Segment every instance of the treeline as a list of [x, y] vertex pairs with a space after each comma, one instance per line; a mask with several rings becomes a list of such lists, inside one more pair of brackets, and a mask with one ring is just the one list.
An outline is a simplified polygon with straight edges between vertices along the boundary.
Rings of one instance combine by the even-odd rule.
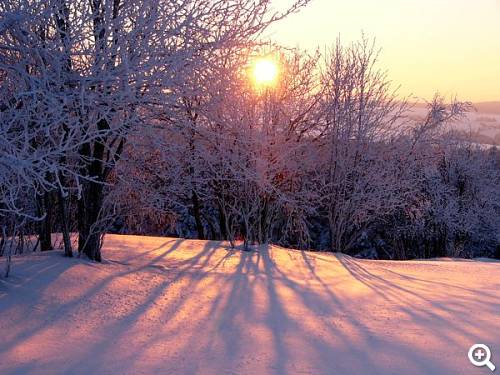
[[[293, 247], [343, 252], [366, 257], [396, 259], [442, 256], [498, 256], [500, 236], [500, 158], [499, 151], [454, 138], [451, 125], [471, 109], [469, 104], [456, 101], [447, 104], [438, 95], [429, 103], [426, 117], [420, 120], [411, 115], [411, 106], [394, 91], [385, 73], [377, 67], [377, 51], [367, 38], [344, 47], [338, 40], [328, 53], [311, 55], [259, 42], [257, 38], [266, 27], [307, 3], [301, 0], [283, 14], [269, 14], [266, 0], [258, 5], [246, 0], [195, 2], [158, 1], [152, 9], [145, 1], [54, 2], [51, 7], [44, 1], [25, 3], [17, 0], [0, 4], [0, 220], [1, 228], [0, 253], [6, 255], [37, 247], [46, 250], [54, 246], [51, 233], [62, 233], [65, 255], [73, 255], [73, 233], [78, 233], [77, 252], [100, 262], [103, 235], [109, 232], [168, 235], [243, 242], [245, 246], [269, 242]], [[248, 74], [254, 57], [265, 55], [279, 65], [279, 78], [274, 85], [260, 85]]]
[[456, 257], [499, 256], [500, 212], [500, 154], [497, 149], [473, 144], [453, 135], [453, 124], [472, 109], [469, 104], [455, 101], [447, 105], [439, 96], [429, 103], [426, 117], [419, 121], [412, 114], [412, 108], [392, 91], [384, 73], [377, 68], [377, 53], [370, 41], [364, 39], [345, 48], [339, 43], [325, 56], [308, 56], [298, 53], [274, 53], [282, 71], [278, 86], [258, 87], [239, 75], [237, 66], [225, 65], [206, 84], [206, 96], [184, 97], [169, 128], [163, 132], [142, 133], [135, 138], [136, 146], [119, 169], [115, 193], [114, 202], [127, 202], [112, 229], [120, 233], [168, 235], [205, 239], [242, 240], [246, 245], [270, 242], [296, 248], [337, 251], [370, 258], [401, 259], [452, 256]]

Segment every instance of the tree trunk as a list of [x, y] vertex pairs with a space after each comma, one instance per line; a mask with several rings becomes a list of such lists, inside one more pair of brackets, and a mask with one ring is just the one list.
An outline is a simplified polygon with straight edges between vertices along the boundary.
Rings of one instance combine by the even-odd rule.
[[268, 221], [269, 207], [269, 203], [268, 199], [265, 199], [264, 202], [261, 212], [259, 224], [259, 230], [258, 239], [260, 244], [267, 243], [269, 240], [269, 228]]
[[204, 230], [201, 217], [201, 207], [198, 196], [197, 195], [195, 191], [193, 189], [192, 193], [193, 213], [195, 219], [197, 231], [198, 233], [198, 239], [202, 240], [206, 239], [205, 238]]
[[46, 192], [41, 195], [37, 195], [37, 202], [38, 214], [41, 216], [45, 215], [43, 219], [39, 221], [38, 226], [38, 233], [40, 244], [40, 250], [43, 251], [53, 250], [51, 238], [52, 230], [52, 208], [53, 204], [51, 194], [50, 192]]
[[[103, 233], [102, 223], [99, 222], [103, 205], [103, 188], [108, 174], [114, 164], [118, 159], [123, 149], [124, 140], [120, 141], [119, 145], [113, 157], [114, 162], [105, 166], [106, 158], [105, 154], [107, 141], [107, 136], [102, 136], [97, 139], [93, 145], [87, 143], [83, 145], [80, 150], [80, 155], [91, 159], [90, 164], [86, 165], [82, 168], [85, 175], [95, 179], [95, 181], [84, 181], [81, 196], [78, 202], [78, 228], [79, 232], [78, 249], [80, 254], [83, 253], [91, 260], [101, 262], [101, 240]], [[109, 130], [109, 125], [106, 119], [100, 119], [97, 123], [97, 129], [102, 132]]]
[[5, 242], [5, 238], [3, 234], [1, 235], [0, 236], [0, 256], [1, 258], [4, 254]]
[[64, 246], [64, 252], [65, 256], [69, 257], [73, 257], [73, 254], [71, 241], [69, 225], [70, 219], [68, 214], [67, 205], [67, 198], [63, 194], [61, 190], [59, 190], [59, 205], [61, 220], [61, 226], [63, 238]]
[[101, 247], [102, 229], [98, 222], [103, 202], [103, 186], [102, 184], [90, 181], [85, 183], [83, 188], [82, 195], [78, 203], [78, 220], [79, 232], [78, 249], [79, 253], [83, 253], [91, 260], [101, 262]]
[[215, 240], [219, 239], [219, 236], [217, 234], [217, 232], [213, 222], [212, 223], [212, 219], [209, 215], [203, 214], [202, 215], [209, 228], [210, 236], [209, 240]]
[[228, 238], [227, 222], [225, 212], [220, 202], [218, 202], [219, 214], [219, 223], [221, 239], [223, 240], [227, 240]]

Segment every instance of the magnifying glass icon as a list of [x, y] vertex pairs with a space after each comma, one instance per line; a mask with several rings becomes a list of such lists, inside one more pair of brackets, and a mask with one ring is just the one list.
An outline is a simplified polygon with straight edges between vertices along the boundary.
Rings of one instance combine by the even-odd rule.
[[486, 366], [493, 372], [495, 369], [495, 365], [491, 361], [491, 350], [487, 345], [483, 344], [476, 344], [470, 347], [468, 354], [469, 361], [475, 366], [480, 367]]

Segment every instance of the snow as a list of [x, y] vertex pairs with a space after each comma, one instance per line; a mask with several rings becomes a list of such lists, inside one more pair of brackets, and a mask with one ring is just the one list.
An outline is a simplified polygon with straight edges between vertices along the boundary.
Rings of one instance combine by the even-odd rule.
[[344, 255], [296, 251], [273, 247], [262, 247], [251, 252], [231, 250], [222, 242], [145, 237], [108, 235], [105, 243], [103, 264], [62, 257], [59, 251], [14, 258], [11, 278], [0, 281], [0, 374], [348, 374], [486, 374], [489, 370], [472, 366], [466, 358], [470, 345], [478, 342], [488, 344], [493, 352], [493, 362], [500, 367], [500, 270], [500, 262], [440, 260], [399, 262], [359, 260]]

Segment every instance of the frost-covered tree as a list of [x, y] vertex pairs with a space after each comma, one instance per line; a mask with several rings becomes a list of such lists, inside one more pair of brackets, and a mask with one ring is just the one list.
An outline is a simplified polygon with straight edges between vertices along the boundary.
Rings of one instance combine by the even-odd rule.
[[395, 135], [396, 126], [402, 122], [406, 103], [398, 98], [395, 91], [391, 89], [386, 73], [377, 67], [378, 52], [368, 39], [365, 38], [346, 47], [338, 41], [326, 58], [326, 66], [322, 73], [321, 82], [323, 86], [321, 134], [323, 156], [318, 184], [321, 194], [329, 229], [330, 248], [343, 251], [349, 250], [380, 212], [388, 213], [400, 204], [398, 193], [399, 183], [395, 178], [394, 148], [391, 141]]

